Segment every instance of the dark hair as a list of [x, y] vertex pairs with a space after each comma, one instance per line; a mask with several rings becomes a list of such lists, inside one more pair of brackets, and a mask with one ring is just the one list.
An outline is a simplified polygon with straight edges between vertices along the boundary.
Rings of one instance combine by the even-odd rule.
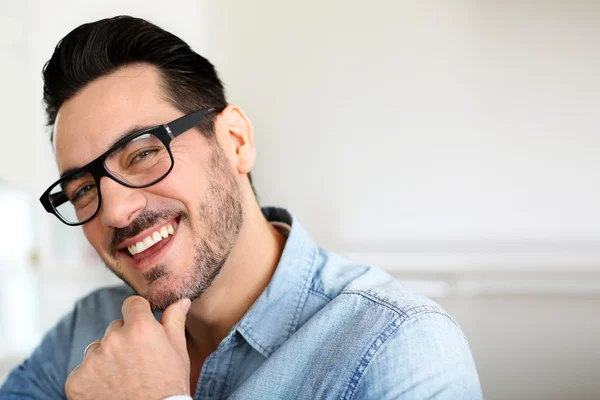
[[[118, 16], [81, 25], [69, 33], [58, 43], [52, 56], [43, 69], [44, 90], [43, 97], [46, 108], [48, 126], [53, 127], [58, 111], [65, 101], [69, 100], [87, 85], [96, 79], [111, 73], [124, 66], [140, 63], [145, 63], [158, 67], [169, 102], [184, 113], [189, 113], [208, 107], [222, 108], [227, 105], [223, 85], [213, 65], [206, 59], [195, 52], [180, 38], [145, 20], [128, 16]], [[214, 136], [214, 114], [209, 114], [200, 128], [201, 133], [209, 138]], [[248, 173], [251, 185], [252, 180]], [[53, 133], [51, 129], [50, 140]]]

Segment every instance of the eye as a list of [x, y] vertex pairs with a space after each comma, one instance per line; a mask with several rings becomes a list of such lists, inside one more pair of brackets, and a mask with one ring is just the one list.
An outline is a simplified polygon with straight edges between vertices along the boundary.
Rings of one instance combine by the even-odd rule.
[[97, 186], [93, 183], [88, 183], [76, 190], [73, 194], [71, 198], [71, 202], [74, 203], [80, 201], [85, 198], [85, 196], [89, 195], [96, 187]]
[[137, 152], [131, 159], [129, 165], [127, 166], [131, 166], [137, 164], [146, 160], [150, 157], [156, 154], [159, 150], [160, 149], [152, 148], [147, 148]]

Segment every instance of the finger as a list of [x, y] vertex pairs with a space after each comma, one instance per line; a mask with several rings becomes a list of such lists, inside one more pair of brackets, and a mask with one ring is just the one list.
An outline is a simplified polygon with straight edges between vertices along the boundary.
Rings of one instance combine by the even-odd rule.
[[109, 333], [118, 331], [120, 329], [124, 326], [124, 320], [122, 319], [118, 319], [111, 322], [106, 329], [105, 332], [104, 336], [106, 337]]
[[147, 300], [140, 296], [129, 296], [124, 302], [122, 306], [122, 310], [124, 325], [129, 325], [127, 324], [136, 321], [157, 321], [152, 313], [150, 306]]
[[77, 399], [88, 398], [87, 396], [83, 397], [86, 394], [90, 392], [86, 386], [86, 382], [88, 381], [85, 377], [85, 373], [83, 368], [79, 364], [70, 372], [65, 382], [64, 387], [65, 394], [67, 399]]
[[185, 324], [186, 316], [192, 303], [189, 299], [185, 298], [169, 306], [163, 313], [160, 322], [164, 329], [172, 345], [176, 347], [183, 355], [184, 352], [187, 356], [187, 348], [185, 334]]
[[80, 365], [78, 365], [74, 367], [71, 371], [67, 377], [67, 379], [68, 381], [70, 377], [71, 378], [72, 375], [75, 376], [80, 367]]

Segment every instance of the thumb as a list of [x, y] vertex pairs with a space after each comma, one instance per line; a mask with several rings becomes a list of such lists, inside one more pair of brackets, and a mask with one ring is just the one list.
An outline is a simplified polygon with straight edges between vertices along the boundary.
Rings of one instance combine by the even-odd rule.
[[187, 348], [185, 334], [185, 323], [186, 317], [191, 305], [190, 299], [186, 298], [172, 304], [166, 308], [161, 317], [160, 322], [164, 329], [171, 344], [181, 352], [187, 354]]

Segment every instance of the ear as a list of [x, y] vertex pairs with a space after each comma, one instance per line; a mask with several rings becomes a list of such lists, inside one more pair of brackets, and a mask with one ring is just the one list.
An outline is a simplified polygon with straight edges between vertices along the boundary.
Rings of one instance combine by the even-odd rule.
[[256, 158], [256, 150], [254, 140], [252, 124], [243, 111], [238, 106], [229, 104], [221, 114], [226, 122], [229, 135], [230, 146], [229, 150], [233, 153], [237, 171], [241, 174], [248, 174], [253, 168]]

